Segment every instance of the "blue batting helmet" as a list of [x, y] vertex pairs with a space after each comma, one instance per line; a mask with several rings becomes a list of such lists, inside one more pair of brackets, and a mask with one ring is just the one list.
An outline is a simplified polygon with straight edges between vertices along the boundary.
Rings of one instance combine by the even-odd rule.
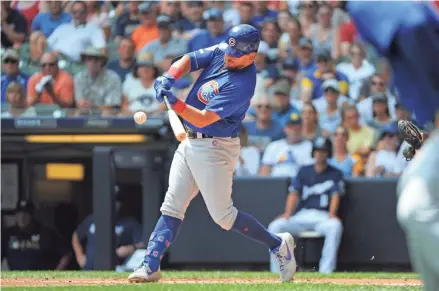
[[250, 53], [257, 52], [259, 46], [260, 40], [260, 36], [258, 30], [254, 27], [250, 25], [245, 24], [241, 24], [233, 27], [229, 31], [227, 40], [219, 45], [219, 48], [226, 53], [226, 54], [237, 58]]

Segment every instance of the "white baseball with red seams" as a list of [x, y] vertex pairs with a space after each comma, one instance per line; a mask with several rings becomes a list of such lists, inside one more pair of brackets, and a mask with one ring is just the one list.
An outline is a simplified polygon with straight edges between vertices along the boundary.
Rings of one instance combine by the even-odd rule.
[[147, 120], [147, 116], [145, 112], [144, 112], [139, 111], [134, 114], [134, 119], [137, 124], [142, 124], [146, 122]]

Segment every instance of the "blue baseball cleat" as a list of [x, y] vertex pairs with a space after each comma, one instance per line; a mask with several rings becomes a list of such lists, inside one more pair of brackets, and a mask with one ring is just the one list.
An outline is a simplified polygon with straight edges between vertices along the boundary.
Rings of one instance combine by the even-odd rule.
[[280, 273], [280, 277], [282, 282], [288, 282], [292, 280], [296, 272], [297, 267], [296, 262], [294, 255], [294, 251], [295, 245], [294, 239], [291, 234], [287, 233], [275, 234], [282, 239], [282, 243], [276, 248], [271, 251], [275, 258], [279, 266]]

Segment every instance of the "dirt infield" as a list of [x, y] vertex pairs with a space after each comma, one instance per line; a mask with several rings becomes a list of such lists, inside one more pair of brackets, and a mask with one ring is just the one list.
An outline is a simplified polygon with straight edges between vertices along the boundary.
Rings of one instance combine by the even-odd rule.
[[[20, 287], [43, 286], [75, 286], [98, 285], [112, 285], [129, 284], [125, 278], [117, 279], [80, 278], [24, 278], [2, 278], [1, 283], [1, 287]], [[327, 284], [366, 285], [402, 286], [422, 286], [422, 281], [414, 279], [367, 279], [333, 278], [301, 278], [294, 281], [300, 283]], [[271, 283], [274, 284], [280, 283], [279, 280], [273, 279], [199, 279], [195, 278], [187, 279], [168, 279], [164, 278], [159, 283], [172, 284], [180, 283], [184, 284], [267, 284]]]

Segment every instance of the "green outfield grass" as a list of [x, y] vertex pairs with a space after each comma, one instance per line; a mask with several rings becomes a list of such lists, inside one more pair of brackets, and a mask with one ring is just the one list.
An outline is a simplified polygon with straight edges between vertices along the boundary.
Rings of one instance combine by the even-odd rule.
[[[397, 291], [410, 290], [422, 290], [421, 286], [388, 286], [376, 281], [376, 279], [385, 280], [398, 280], [400, 281], [418, 279], [417, 274], [411, 273], [336, 273], [329, 275], [323, 275], [315, 273], [298, 272], [295, 277], [296, 282], [283, 284], [276, 281], [277, 275], [266, 272], [230, 272], [220, 271], [214, 272], [210, 271], [188, 272], [165, 271], [163, 274], [164, 282], [160, 283], [138, 284], [129, 284], [125, 280], [129, 273], [103, 272], [1, 272], [2, 286], [5, 290], [52, 290], [56, 291], [73, 290], [94, 291], [98, 290], [123, 291], [145, 290], [164, 291], [224, 291], [229, 290], [276, 291], [291, 290], [340, 291], [393, 290]], [[351, 284], [328, 283], [332, 280], [345, 280], [353, 279], [358, 281]], [[9, 286], [11, 281], [18, 283], [25, 281], [27, 286], [19, 286], [13, 287]], [[74, 286], [81, 280], [86, 281], [80, 286]], [[54, 286], [53, 282], [59, 280], [57, 284], [62, 286]], [[364, 279], [368, 285], [359, 281]], [[243, 283], [236, 283], [242, 279]], [[189, 283], [182, 282], [188, 279]], [[201, 280], [205, 280], [200, 283], [195, 283]], [[214, 282], [208, 284], [210, 280]]]

